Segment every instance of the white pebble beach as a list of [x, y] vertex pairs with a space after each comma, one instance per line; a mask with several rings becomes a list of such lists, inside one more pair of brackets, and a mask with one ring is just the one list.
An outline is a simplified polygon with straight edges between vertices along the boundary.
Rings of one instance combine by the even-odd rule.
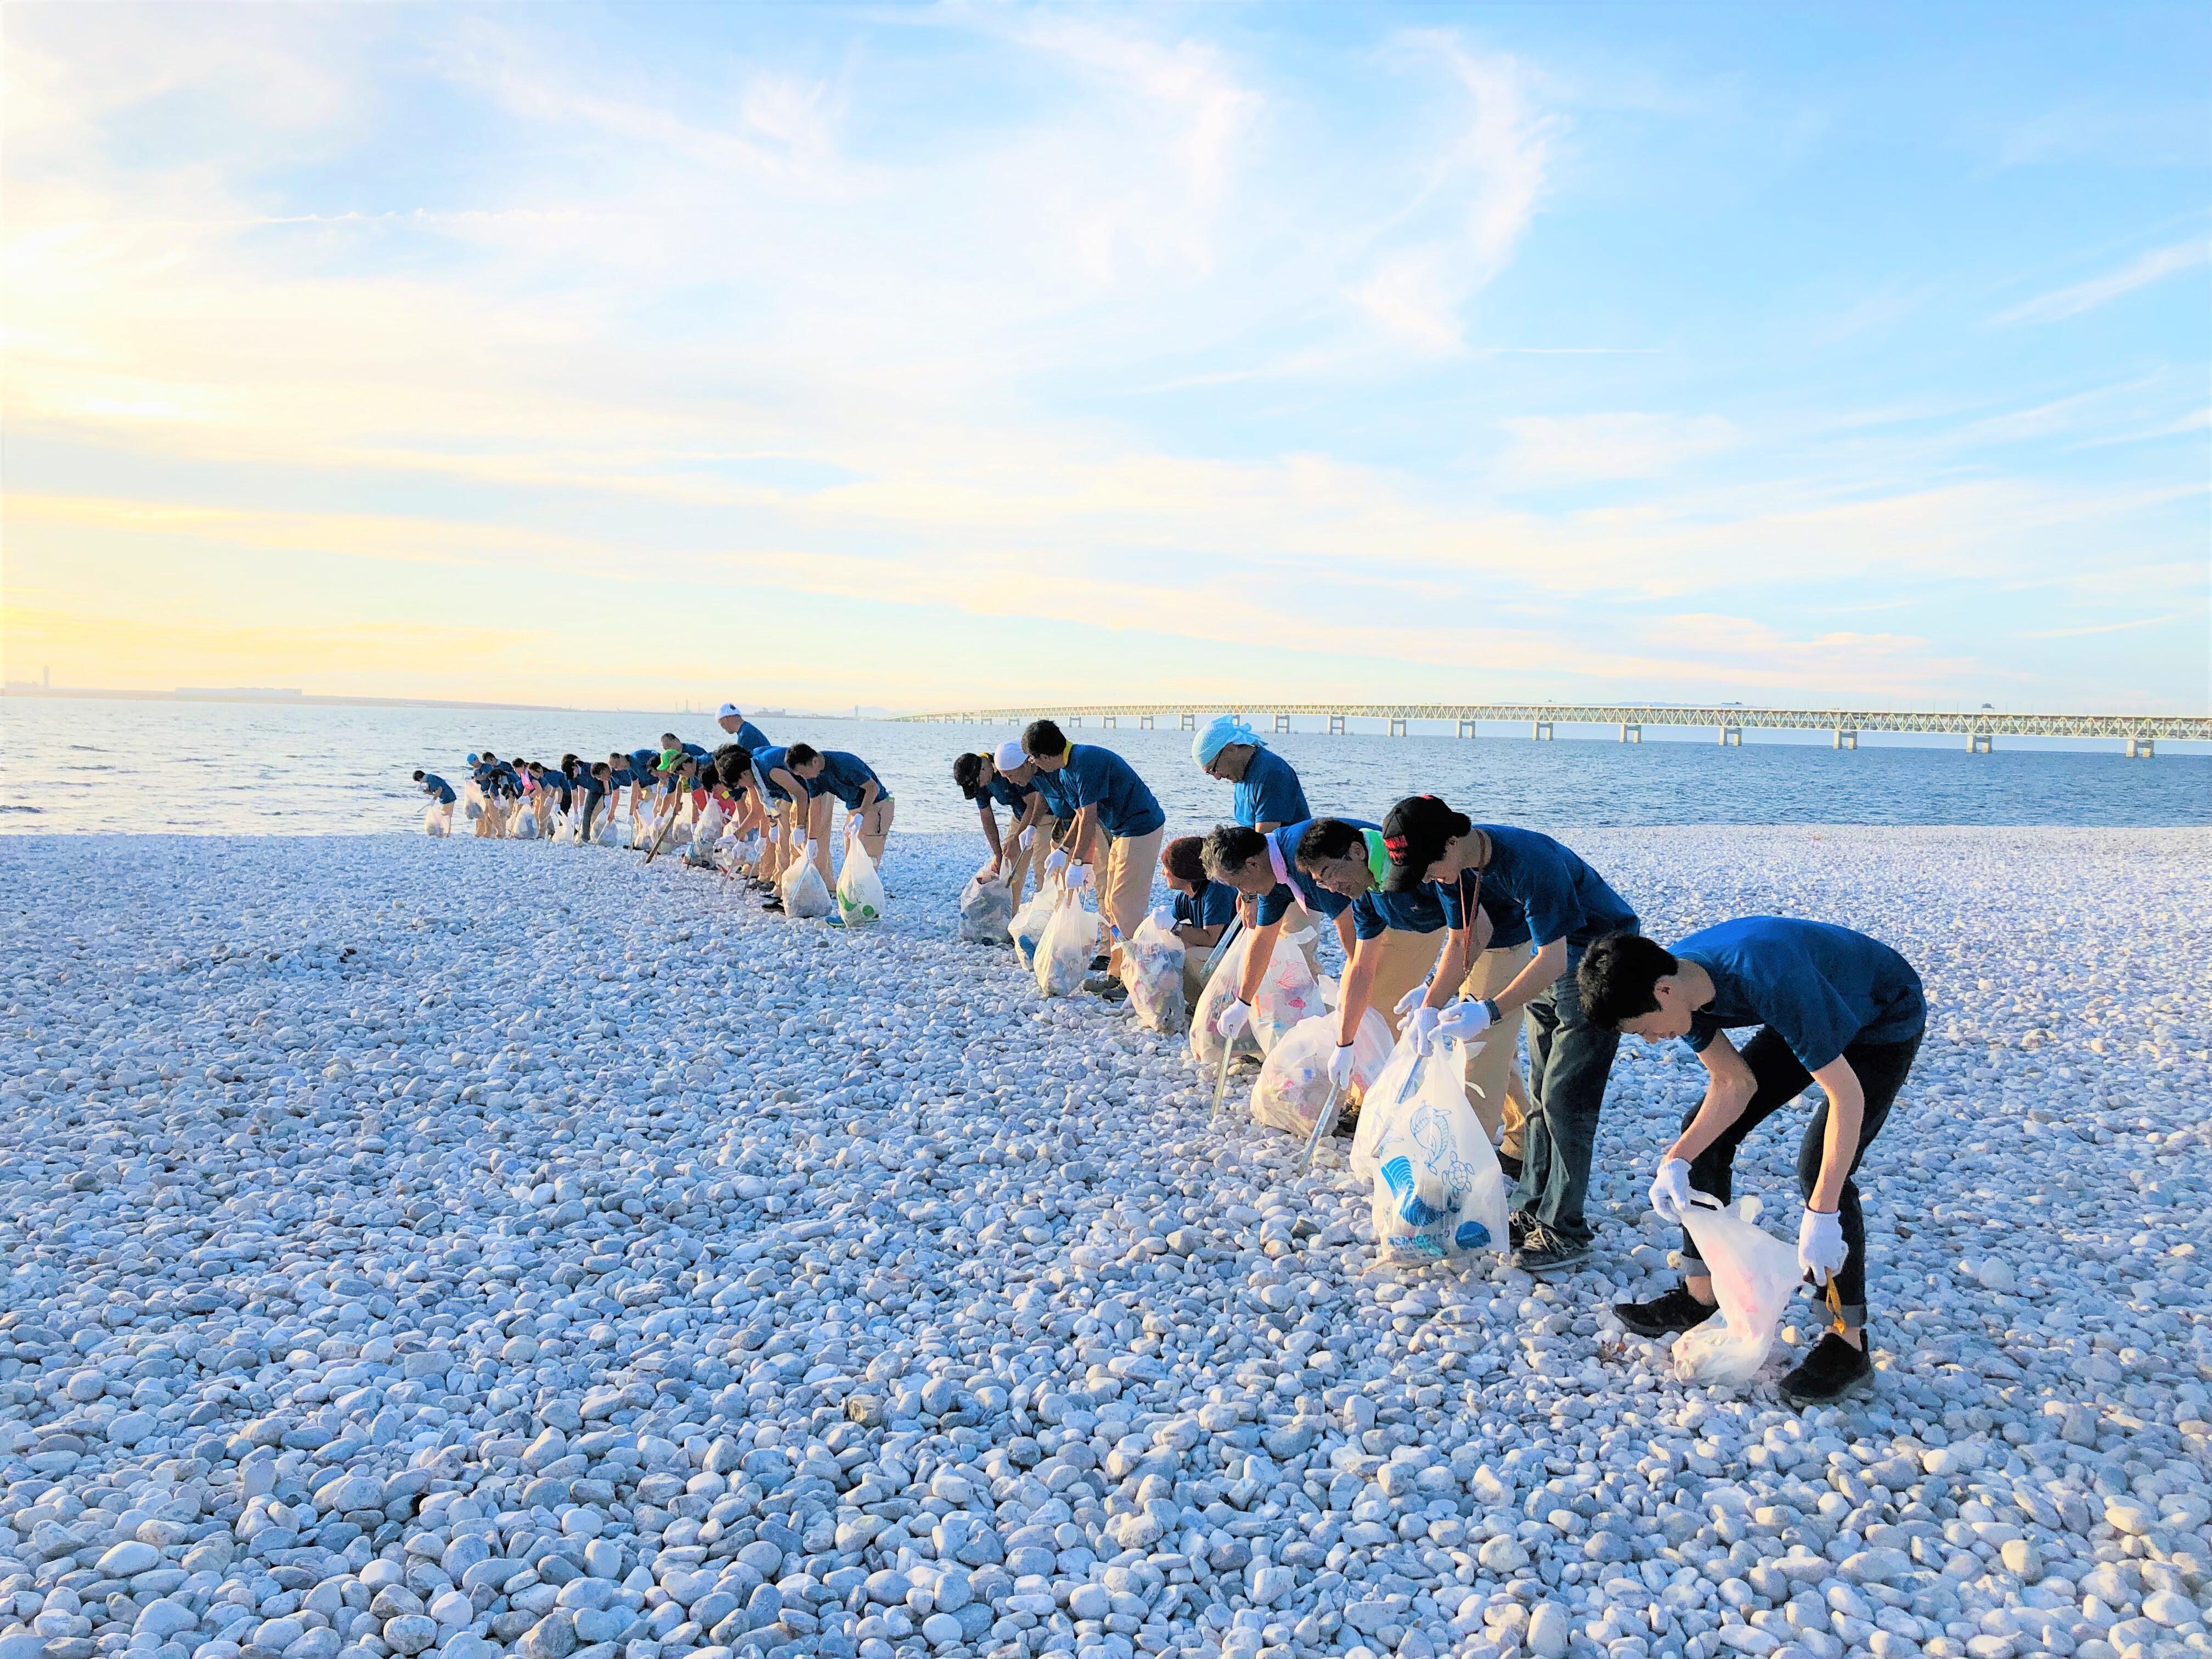
[[[1844, 1654], [2166, 1659], [2209, 1651], [2212, 842], [2203, 831], [1789, 828], [1566, 833], [1662, 940], [1729, 916], [1771, 911], [1847, 922], [1901, 949], [1926, 980], [1930, 1023], [1916, 1070], [1864, 1167], [1875, 1391], [1841, 1410], [1787, 1411], [1772, 1381], [1821, 1328], [1802, 1300], [1756, 1387], [1687, 1388], [1607, 1307], [1668, 1285], [1674, 1237], [1644, 1205], [1650, 1170], [1703, 1075], [1680, 1047], [1625, 1043], [1600, 1129], [1590, 1269], [1542, 1285], [1494, 1264], [1382, 1271], [1340, 1139], [1302, 1177], [1290, 1137], [1239, 1121], [1215, 1132], [1184, 1045], [1087, 996], [1046, 1002], [1007, 951], [955, 942], [955, 898], [979, 856], [975, 836], [893, 836], [888, 920], [865, 933], [788, 921], [720, 876], [605, 849], [423, 838], [10, 838], [0, 842], [9, 922], [0, 1118], [0, 1659], [494, 1659], [1187, 1654], [1839, 1659]], [[1789, 1237], [1802, 1106], [1753, 1139], [1738, 1176]]]

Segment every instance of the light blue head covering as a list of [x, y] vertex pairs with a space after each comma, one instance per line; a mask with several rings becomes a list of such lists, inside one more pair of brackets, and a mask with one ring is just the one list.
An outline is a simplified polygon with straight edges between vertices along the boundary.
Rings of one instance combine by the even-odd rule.
[[1193, 753], [1195, 763], [1201, 768], [1209, 766], [1224, 747], [1233, 744], [1264, 746], [1261, 738], [1252, 727], [1232, 715], [1216, 716], [1194, 738]]

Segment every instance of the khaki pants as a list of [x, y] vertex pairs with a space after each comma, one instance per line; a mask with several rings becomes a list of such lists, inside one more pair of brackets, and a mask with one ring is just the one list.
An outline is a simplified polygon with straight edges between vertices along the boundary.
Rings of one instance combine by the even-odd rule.
[[1032, 865], [1038, 860], [1038, 843], [1047, 841], [1045, 832], [1042, 829], [1029, 848], [1023, 848], [1012, 844], [1018, 841], [1018, 832], [1010, 833], [1001, 842], [1002, 854], [1001, 874], [1010, 890], [1014, 908], [1018, 910], [1024, 901], [1024, 889]]
[[[1516, 1059], [1520, 1019], [1515, 1016], [1483, 1034], [1484, 1048], [1468, 1060], [1465, 1081], [1482, 1092], [1469, 1097], [1486, 1132], [1496, 1144], [1502, 1127], [1506, 1151], [1518, 1157], [1528, 1106]], [[1491, 950], [1478, 955], [1458, 989], [1460, 996], [1478, 1000], [1492, 996], [1510, 983], [1533, 959], [1526, 945]]]
[[1149, 910], [1154, 873], [1165, 834], [1164, 826], [1146, 834], [1125, 839], [1109, 839], [1103, 868], [1097, 874], [1099, 909], [1102, 916], [1125, 938], [1133, 934]]
[[1187, 1009], [1194, 1012], [1202, 997], [1207, 980], [1207, 969], [1218, 945], [1218, 939], [1214, 945], [1194, 946], [1186, 942], [1182, 981]]
[[1369, 1006], [1383, 1018], [1395, 1041], [1402, 1023], [1395, 1005], [1410, 989], [1425, 981], [1433, 970], [1447, 936], [1442, 929], [1427, 934], [1390, 928], [1373, 941], [1361, 941], [1361, 949], [1381, 951], [1381, 957], [1369, 992]]

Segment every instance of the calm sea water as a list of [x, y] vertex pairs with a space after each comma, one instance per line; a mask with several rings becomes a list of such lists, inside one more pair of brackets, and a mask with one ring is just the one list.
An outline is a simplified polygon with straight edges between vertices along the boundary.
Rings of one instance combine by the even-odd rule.
[[[1547, 827], [1782, 823], [2134, 826], [2212, 824], [2212, 757], [2162, 752], [2154, 761], [2015, 745], [1976, 757], [1956, 747], [1872, 746], [1852, 751], [1774, 739], [1724, 750], [1713, 742], [1457, 738], [1293, 732], [1268, 739], [1299, 771], [1314, 808], [1377, 818], [1395, 798], [1425, 789], [1481, 817]], [[725, 739], [708, 717], [55, 698], [0, 699], [5, 781], [0, 783], [0, 830], [19, 832], [334, 833], [418, 830], [422, 801], [408, 775], [417, 765], [459, 781], [472, 749], [556, 763], [565, 750], [595, 758], [655, 741], [665, 728], [710, 747]], [[908, 830], [973, 829], [976, 818], [949, 778], [954, 756], [1013, 736], [1012, 728], [825, 719], [763, 720], [770, 738], [854, 751], [873, 764], [898, 801], [898, 824]], [[1228, 817], [1231, 793], [1192, 764], [1188, 732], [1091, 727], [1076, 735], [1124, 753], [1159, 796], [1175, 829], [1197, 830]]]

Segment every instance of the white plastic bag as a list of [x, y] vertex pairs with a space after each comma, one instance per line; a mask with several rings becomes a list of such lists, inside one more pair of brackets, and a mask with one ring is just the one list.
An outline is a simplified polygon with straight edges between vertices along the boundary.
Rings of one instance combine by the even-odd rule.
[[1414, 1264], [1485, 1249], [1503, 1251], [1508, 1248], [1509, 1194], [1497, 1158], [1465, 1094], [1465, 1045], [1447, 1042], [1424, 1057], [1402, 1038], [1364, 1102], [1352, 1165], [1358, 1171], [1363, 1141], [1370, 1164], [1370, 1206], [1378, 1256], [1393, 1263]]
[[1328, 1006], [1321, 981], [1316, 978], [1304, 951], [1312, 936], [1310, 930], [1279, 933], [1253, 1004], [1252, 1030], [1262, 1054], [1270, 1052], [1279, 1040], [1304, 1021], [1324, 1012]]
[[1185, 1028], [1188, 1012], [1182, 986], [1186, 949], [1182, 941], [1148, 915], [1123, 946], [1124, 978], [1136, 1018], [1149, 1029], [1165, 1034], [1181, 1033]]
[[794, 920], [818, 919], [828, 915], [833, 908], [832, 897], [814, 864], [811, 841], [801, 848], [796, 860], [782, 878], [780, 893], [787, 917]]
[[426, 836], [434, 838], [443, 837], [448, 833], [444, 807], [434, 803], [424, 812], [422, 823], [423, 830]]
[[[1210, 1078], [1220, 1063], [1223, 1045], [1219, 1027], [1220, 1017], [1237, 995], [1255, 931], [1244, 927], [1220, 953], [1190, 1018], [1190, 1046], [1193, 1060]], [[1252, 1040], [1249, 1035], [1239, 1039], [1239, 1048], [1248, 1048]]]
[[988, 878], [979, 870], [963, 891], [959, 902], [958, 939], [964, 943], [1005, 944], [1010, 939], [1013, 907], [1011, 889], [1002, 878]]
[[514, 812], [510, 832], [514, 839], [533, 840], [538, 837], [538, 828], [535, 814], [529, 801], [524, 800], [517, 804]]
[[1761, 1201], [1749, 1195], [1724, 1208], [1708, 1194], [1697, 1194], [1683, 1221], [1709, 1272], [1718, 1309], [1706, 1322], [1677, 1337], [1671, 1352], [1678, 1379], [1701, 1383], [1742, 1384], [1753, 1381], [1765, 1361], [1782, 1316], [1802, 1276], [1795, 1247], [1756, 1225]]
[[1048, 997], [1072, 994], [1081, 987], [1097, 948], [1098, 926], [1097, 913], [1085, 906], [1077, 894], [1062, 888], [1057, 890], [1058, 902], [1036, 948], [1033, 966], [1041, 993]]
[[[1305, 1019], [1277, 1042], [1267, 1057], [1253, 1091], [1250, 1112], [1255, 1123], [1285, 1130], [1303, 1139], [1310, 1133], [1332, 1090], [1328, 1068], [1338, 1042], [1338, 1023], [1334, 1014], [1322, 1013]], [[1388, 1024], [1376, 1010], [1367, 1009], [1353, 1043], [1353, 1077], [1339, 1106], [1357, 1103], [1388, 1063], [1393, 1047]]]
[[835, 893], [841, 921], [848, 927], [870, 925], [882, 919], [886, 896], [877, 866], [857, 835], [848, 834], [846, 853]]
[[698, 814], [691, 826], [689, 854], [695, 862], [708, 863], [712, 861], [716, 843], [721, 835], [726, 817], [718, 798], [709, 796], [706, 809]]
[[1033, 967], [1037, 947], [1057, 908], [1058, 899], [1064, 888], [1055, 878], [1042, 880], [1034, 894], [1015, 915], [1007, 930], [1025, 969]]

